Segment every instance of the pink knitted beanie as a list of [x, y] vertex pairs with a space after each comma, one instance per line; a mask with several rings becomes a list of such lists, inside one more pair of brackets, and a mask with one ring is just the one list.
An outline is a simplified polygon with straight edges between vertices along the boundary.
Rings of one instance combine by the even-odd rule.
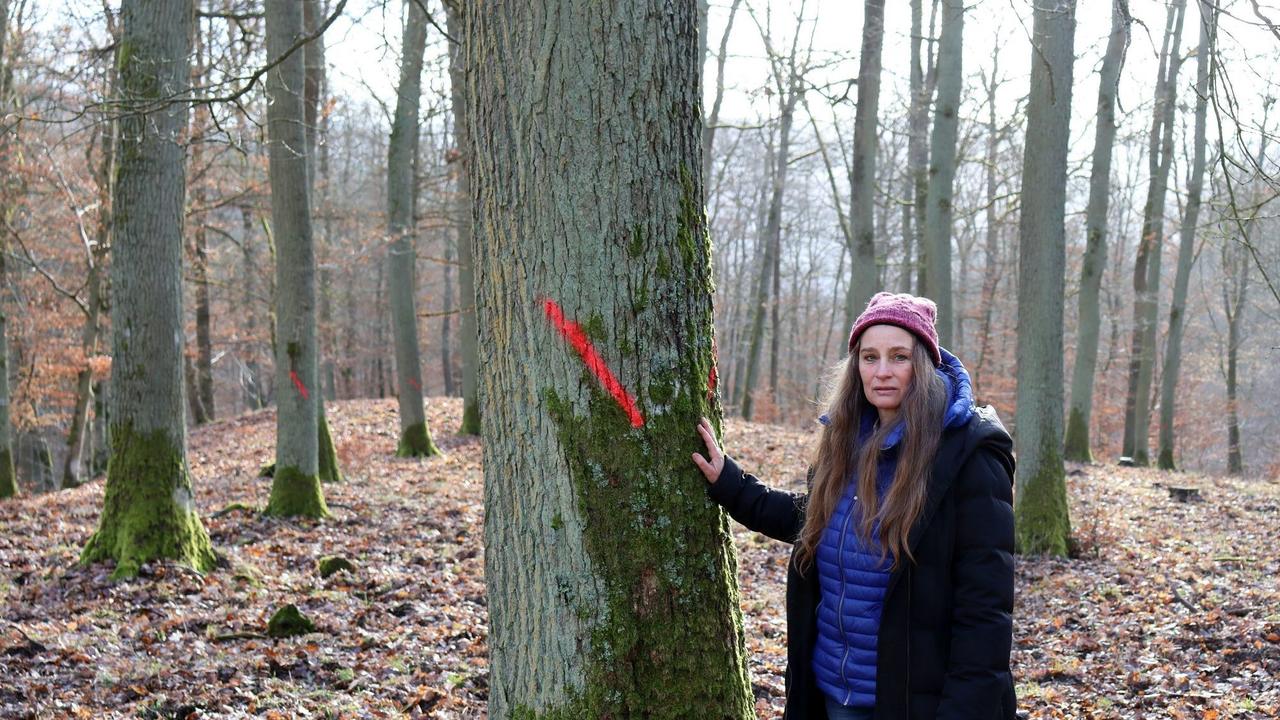
[[878, 324], [887, 324], [900, 327], [911, 332], [923, 343], [933, 359], [935, 366], [940, 366], [942, 361], [935, 324], [937, 311], [936, 303], [928, 299], [907, 294], [880, 292], [871, 298], [866, 308], [857, 319], [853, 325], [848, 343], [848, 351], [852, 352], [859, 337], [866, 328]]

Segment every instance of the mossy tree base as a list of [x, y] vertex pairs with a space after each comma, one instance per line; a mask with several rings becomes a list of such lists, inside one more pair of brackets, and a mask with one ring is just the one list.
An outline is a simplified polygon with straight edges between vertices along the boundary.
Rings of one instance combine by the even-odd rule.
[[267, 506], [264, 510], [264, 515], [287, 517], [301, 516], [322, 519], [330, 516], [323, 494], [319, 478], [315, 475], [308, 475], [293, 467], [281, 467], [277, 465], [275, 470], [270, 498]]
[[1016, 539], [1018, 552], [1025, 555], [1047, 555], [1067, 557], [1069, 548], [1070, 526], [1064, 471], [1060, 462], [1046, 462], [1039, 474], [1024, 480], [1019, 489], [1015, 510]]
[[0, 499], [14, 497], [18, 495], [18, 489], [14, 464], [11, 452], [7, 448], [0, 450]]
[[325, 483], [342, 483], [344, 479], [336, 453], [336, 448], [326, 416], [321, 412], [318, 425], [319, 431], [318, 444], [319, 476], [321, 481]]
[[190, 480], [181, 449], [161, 430], [145, 434], [136, 433], [127, 425], [112, 430], [113, 449], [108, 469], [103, 512], [98, 529], [86, 544], [80, 559], [82, 565], [112, 559], [117, 563], [112, 580], [135, 576], [144, 562], [162, 559], [172, 560], [205, 573], [214, 568], [216, 559], [210, 540], [196, 512]]
[[428, 431], [425, 423], [417, 423], [404, 428], [396, 452], [396, 457], [431, 457], [443, 454], [434, 443]]
[[478, 401], [472, 400], [464, 400], [464, 408], [461, 426], [459, 432], [464, 435], [479, 436], [481, 432], [480, 413]]
[[1072, 408], [1069, 414], [1064, 444], [1064, 458], [1069, 461], [1088, 463], [1094, 462], [1090, 447], [1089, 430], [1087, 420], [1078, 408]]
[[1173, 456], [1173, 450], [1170, 448], [1160, 448], [1156, 466], [1161, 470], [1170, 471], [1176, 471], [1177, 469]]

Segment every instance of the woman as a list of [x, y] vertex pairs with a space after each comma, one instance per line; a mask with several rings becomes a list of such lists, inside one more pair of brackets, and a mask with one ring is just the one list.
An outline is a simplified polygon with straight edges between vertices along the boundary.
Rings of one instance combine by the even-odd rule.
[[794, 494], [768, 488], [721, 453], [708, 420], [698, 426], [708, 454], [693, 453], [693, 460], [706, 477], [711, 497], [746, 527], [794, 545], [787, 580], [788, 654], [786, 720], [905, 719], [1012, 720], [1016, 703], [1010, 669], [1013, 593], [1012, 441], [992, 409], [974, 407], [969, 377], [959, 360], [938, 345], [933, 301], [904, 294], [878, 293], [852, 326], [846, 359], [831, 394], [810, 471], [808, 493]]

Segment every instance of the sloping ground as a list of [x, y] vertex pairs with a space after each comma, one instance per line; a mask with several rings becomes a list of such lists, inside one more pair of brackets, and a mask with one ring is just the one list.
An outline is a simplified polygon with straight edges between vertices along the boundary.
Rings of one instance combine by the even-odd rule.
[[[0, 717], [432, 717], [483, 717], [487, 683], [479, 441], [454, 435], [462, 410], [457, 400], [431, 399], [427, 417], [446, 457], [420, 461], [391, 458], [396, 438], [395, 401], [356, 401], [331, 404], [329, 412], [348, 483], [325, 488], [335, 518], [322, 523], [276, 521], [228, 505], [264, 505], [271, 482], [255, 475], [273, 454], [274, 414], [262, 412], [192, 431], [190, 459], [203, 520], [228, 566], [204, 578], [174, 565], [153, 565], [136, 581], [112, 584], [106, 567], [78, 568], [77, 553], [97, 523], [102, 481], [73, 491], [0, 503]], [[1280, 697], [1280, 484], [1096, 467], [1078, 468], [1069, 479], [1082, 556], [1069, 562], [1019, 558], [1015, 658], [1021, 708], [1031, 718], [1275, 718]], [[781, 716], [784, 652], [783, 585], [787, 548], [739, 529], [740, 576], [759, 717]], [[746, 467], [779, 484], [800, 485], [811, 434], [745, 422], [729, 426], [726, 446]], [[283, 641], [261, 637], [272, 611], [293, 602], [317, 624], [318, 632]], [[357, 570], [320, 579], [315, 563], [332, 554], [354, 561]], [[1175, 503], [1164, 485], [1199, 487], [1203, 502]]]

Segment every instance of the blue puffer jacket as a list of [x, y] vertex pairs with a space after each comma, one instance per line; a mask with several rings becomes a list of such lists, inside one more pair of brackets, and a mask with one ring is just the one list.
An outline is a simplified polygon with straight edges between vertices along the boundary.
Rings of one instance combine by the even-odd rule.
[[[857, 532], [860, 516], [855, 482], [848, 482], [816, 549], [815, 560], [821, 597], [817, 611], [813, 666], [816, 683], [825, 694], [843, 705], [861, 707], [874, 707], [876, 695], [877, 642], [883, 602], [890, 575], [891, 558], [884, 558], [878, 541], [879, 525], [875, 522], [870, 542], [862, 541]], [[962, 427], [974, 413], [971, 383], [967, 372], [955, 356], [943, 349], [943, 365], [936, 370], [946, 385], [948, 401], [943, 420], [944, 428]], [[886, 437], [877, 471], [877, 489], [880, 496], [884, 496], [896, 470], [898, 454], [905, 428], [899, 423]], [[865, 440], [871, 433], [877, 416], [873, 408], [860, 421], [860, 439]], [[830, 422], [825, 415], [818, 419], [825, 425]]]

